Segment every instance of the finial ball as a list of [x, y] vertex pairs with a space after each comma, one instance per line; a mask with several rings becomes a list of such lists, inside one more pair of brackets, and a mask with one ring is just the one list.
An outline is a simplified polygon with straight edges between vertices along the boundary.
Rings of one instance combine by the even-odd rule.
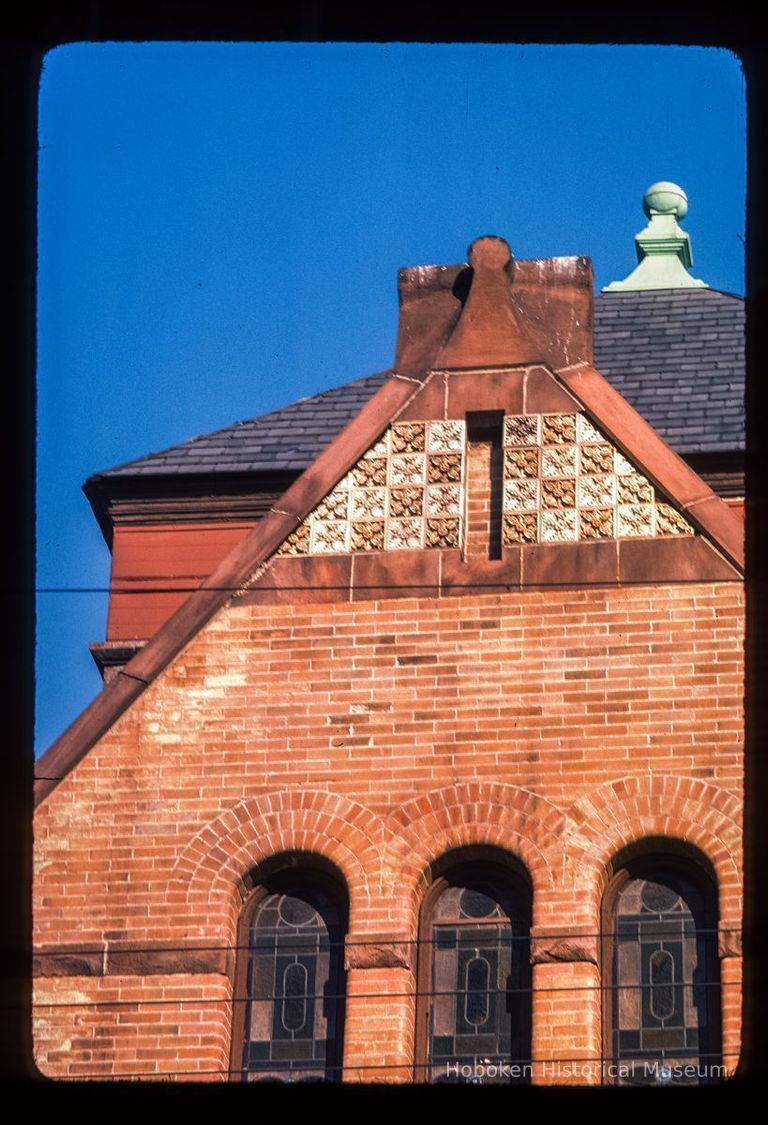
[[685, 192], [677, 184], [662, 181], [653, 184], [646, 190], [643, 200], [643, 209], [647, 217], [651, 218], [651, 212], [666, 214], [674, 214], [679, 221], [688, 213], [688, 201]]
[[493, 235], [488, 235], [475, 239], [468, 251], [468, 261], [475, 269], [479, 266], [504, 267], [511, 259], [512, 255], [509, 245], [503, 238]]

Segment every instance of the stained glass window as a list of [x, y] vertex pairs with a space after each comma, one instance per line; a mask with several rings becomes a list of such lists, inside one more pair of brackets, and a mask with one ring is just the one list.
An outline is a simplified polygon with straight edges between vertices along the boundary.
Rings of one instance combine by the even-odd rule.
[[339, 1081], [341, 1076], [344, 999], [343, 951], [344, 927], [342, 912], [333, 896], [320, 887], [295, 882], [261, 889], [253, 909], [249, 931], [242, 1069], [244, 1080], [317, 1081]]
[[433, 1083], [456, 1082], [499, 1083], [528, 1080], [530, 1061], [530, 1024], [529, 905], [522, 890], [487, 877], [478, 870], [461, 872], [447, 882], [431, 905], [427, 927], [423, 927], [422, 955], [429, 959], [429, 971], [419, 975], [429, 994], [423, 999], [426, 1007], [426, 1080]]
[[613, 913], [612, 968], [612, 1050], [615, 1080], [620, 1084], [702, 1084], [720, 1077], [720, 990], [716, 922], [716, 891], [704, 877], [693, 879], [681, 868], [645, 864], [625, 873], [617, 894]]

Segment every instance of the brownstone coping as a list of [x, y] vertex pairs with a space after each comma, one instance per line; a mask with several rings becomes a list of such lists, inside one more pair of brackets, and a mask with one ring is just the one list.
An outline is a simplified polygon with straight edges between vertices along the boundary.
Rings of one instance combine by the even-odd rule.
[[214, 946], [204, 941], [183, 943], [122, 941], [118, 942], [98, 941], [85, 948], [67, 944], [38, 946], [35, 951], [32, 972], [34, 978], [102, 976], [135, 976], [181, 974], [220, 974], [232, 977], [234, 964], [234, 950], [228, 947]]
[[[35, 804], [42, 802], [117, 720], [230, 598], [252, 580], [254, 571], [269, 559], [289, 534], [350, 469], [422, 387], [434, 365], [430, 362], [417, 374], [404, 375], [395, 370], [359, 413], [291, 486], [260, 521], [173, 614], [36, 763]], [[714, 544], [728, 562], [743, 571], [743, 522], [666, 443], [590, 364], [581, 363], [552, 373], [607, 434]], [[629, 574], [639, 573], [640, 580], [651, 580], [647, 559], [639, 558], [629, 563]], [[630, 559], [633, 553], [623, 545], [618, 549], [622, 558]], [[675, 580], [674, 564], [660, 579]], [[546, 582], [547, 565], [543, 563], [539, 581]], [[435, 356], [446, 342], [445, 336], [436, 343]], [[638, 546], [635, 553], [643, 555], [643, 548]], [[710, 576], [708, 572], [700, 577], [705, 582]]]

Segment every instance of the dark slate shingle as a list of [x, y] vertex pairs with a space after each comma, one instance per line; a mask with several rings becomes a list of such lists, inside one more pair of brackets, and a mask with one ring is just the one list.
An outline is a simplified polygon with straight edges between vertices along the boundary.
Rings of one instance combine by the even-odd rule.
[[[744, 448], [744, 302], [740, 297], [710, 289], [601, 293], [595, 299], [595, 366], [607, 376], [611, 383], [680, 454]], [[686, 402], [684, 426], [672, 403]]]

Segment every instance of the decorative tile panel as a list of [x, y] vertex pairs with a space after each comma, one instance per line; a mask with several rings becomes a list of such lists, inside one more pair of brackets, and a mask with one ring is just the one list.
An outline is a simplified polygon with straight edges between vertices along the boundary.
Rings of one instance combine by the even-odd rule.
[[351, 526], [350, 547], [351, 551], [385, 550], [385, 520], [373, 520], [369, 522], [353, 522]]
[[545, 511], [541, 513], [541, 542], [574, 541], [578, 539], [578, 512], [574, 509], [563, 509], [554, 511]]
[[395, 488], [390, 491], [389, 498], [389, 514], [391, 518], [416, 517], [423, 515], [424, 501], [424, 489], [412, 487], [399, 489]]
[[465, 441], [465, 425], [463, 421], [434, 421], [429, 424], [429, 452], [463, 452]]
[[361, 487], [386, 486], [387, 482], [387, 458], [364, 459], [352, 470], [352, 481], [354, 485]]
[[351, 510], [350, 515], [353, 520], [381, 520], [385, 518], [387, 503], [387, 490], [383, 487], [359, 489], [351, 489]]
[[348, 542], [349, 522], [340, 520], [331, 520], [325, 521], [317, 520], [312, 523], [311, 540], [311, 553], [345, 553], [348, 548]]
[[558, 414], [556, 415], [542, 415], [541, 429], [543, 445], [576, 443], [576, 415], [566, 414]]
[[538, 539], [538, 513], [517, 513], [515, 514], [504, 514], [503, 521], [504, 540], [506, 544], [529, 543], [536, 543]]
[[580, 512], [580, 531], [579, 538], [583, 540], [614, 538], [614, 512], [612, 508], [586, 510]]
[[602, 474], [593, 476], [580, 476], [578, 483], [578, 503], [580, 508], [599, 508], [612, 507], [616, 501], [616, 479], [614, 474]]
[[603, 434], [598, 430], [586, 415], [581, 414], [577, 416], [577, 439], [580, 444], [591, 443], [605, 443], [607, 440]]
[[577, 445], [556, 445], [543, 448], [541, 454], [541, 473], [543, 477], [577, 477], [578, 449]]
[[653, 487], [648, 480], [638, 473], [633, 472], [621, 475], [618, 479], [618, 503], [623, 504], [639, 504], [652, 502], [654, 498], [654, 492]]
[[656, 503], [656, 534], [661, 536], [672, 535], [694, 535], [694, 530], [684, 517], [667, 503]]
[[656, 490], [653, 484], [626, 458], [586, 415], [578, 414], [506, 415], [504, 422], [504, 456], [503, 543], [508, 546], [521, 543], [560, 542], [695, 534], [694, 529]]
[[576, 493], [575, 481], [570, 479], [562, 479], [560, 480], [543, 480], [541, 486], [541, 502], [543, 508], [574, 508], [576, 501], [575, 497]]
[[423, 452], [425, 448], [426, 434], [426, 428], [424, 423], [398, 423], [393, 425], [391, 432], [391, 448], [394, 453], [411, 452]]
[[505, 476], [510, 478], [519, 477], [537, 478], [539, 474], [539, 449], [525, 449], [509, 448], [504, 451], [504, 468]]
[[599, 444], [585, 444], [580, 447], [580, 473], [585, 474], [593, 474], [604, 473], [613, 471], [614, 465], [614, 451], [612, 446], [606, 442]]
[[[575, 414], [506, 415], [503, 427], [503, 545], [695, 535], [694, 528], [585, 415]], [[282, 544], [278, 553], [283, 556], [422, 549], [459, 549], [464, 543], [466, 427], [460, 420], [394, 423]]]
[[460, 548], [460, 520], [456, 518], [446, 518], [444, 519], [427, 519], [425, 546], [429, 548]]
[[539, 506], [539, 481], [527, 479], [511, 479], [504, 482], [503, 512], [512, 512], [530, 510], [536, 511]]
[[464, 509], [465, 424], [460, 420], [395, 423], [366, 452], [357, 463], [282, 545], [277, 553], [282, 556], [431, 548], [460, 548], [462, 544]]
[[653, 535], [653, 507], [650, 503], [645, 505], [619, 505], [618, 512], [617, 532], [619, 537], [649, 537]]
[[391, 487], [400, 487], [410, 485], [423, 486], [425, 475], [425, 453], [410, 453], [408, 454], [393, 454], [390, 460], [389, 481]]
[[284, 555], [305, 555], [309, 553], [310, 541], [310, 527], [308, 523], [304, 522], [292, 533], [287, 537], [282, 546], [280, 553]]
[[422, 547], [424, 519], [412, 518], [405, 519], [393, 519], [389, 520], [387, 528], [386, 548], [391, 550], [416, 549]]
[[614, 450], [614, 471], [619, 475], [621, 475], [636, 472], [634, 467], [618, 450]]
[[540, 415], [524, 415], [522, 416], [506, 416], [504, 420], [504, 444], [508, 446], [534, 446], [539, 444], [539, 431]]
[[426, 493], [426, 516], [431, 517], [459, 517], [461, 513], [461, 486], [456, 484], [430, 486]]
[[439, 455], [429, 455], [428, 463], [427, 479], [429, 483], [456, 482], [461, 482], [463, 474], [463, 454], [454, 453]]
[[316, 510], [316, 518], [321, 521], [332, 520], [347, 520], [349, 512], [349, 491], [345, 488], [341, 489], [337, 487], [319, 504]]
[[374, 445], [369, 448], [363, 456], [363, 460], [386, 458], [390, 450], [390, 431], [388, 430]]

